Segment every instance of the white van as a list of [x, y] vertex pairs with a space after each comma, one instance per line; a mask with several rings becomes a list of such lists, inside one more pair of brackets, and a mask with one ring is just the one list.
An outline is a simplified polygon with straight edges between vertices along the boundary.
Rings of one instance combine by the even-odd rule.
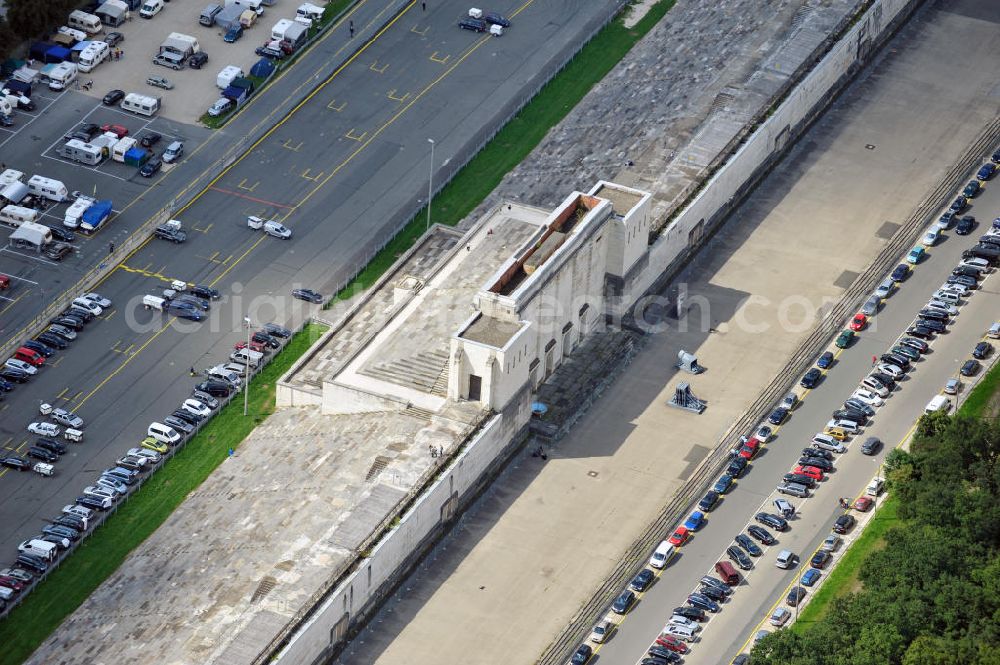
[[32, 539], [27, 541], [22, 542], [18, 547], [19, 552], [36, 556], [48, 561], [54, 560], [58, 552], [58, 546], [54, 543], [36, 539]]
[[297, 16], [309, 19], [313, 21], [319, 21], [322, 17], [324, 11], [322, 7], [309, 3], [304, 3], [297, 8], [296, 13]]
[[178, 443], [181, 439], [181, 435], [174, 429], [164, 424], [157, 422], [152, 422], [147, 429], [147, 434], [161, 442], [171, 445]]
[[1000, 338], [1000, 322], [994, 322], [990, 327], [986, 333], [987, 337], [994, 339]]
[[885, 479], [876, 475], [868, 485], [866, 489], [866, 495], [876, 497], [884, 490]]
[[650, 566], [657, 569], [662, 569], [668, 564], [674, 553], [674, 546], [664, 539], [658, 546], [652, 555], [649, 561]]
[[8, 205], [0, 210], [0, 223], [4, 224], [13, 228], [17, 228], [27, 222], [36, 222], [39, 215], [37, 211], [33, 209], [15, 205]]
[[925, 407], [924, 414], [931, 414], [941, 411], [948, 412], [951, 407], [951, 399], [945, 395], [937, 395], [929, 401]]
[[80, 10], [74, 10], [69, 15], [67, 22], [70, 27], [82, 30], [90, 35], [99, 34], [102, 30], [102, 23], [99, 17]]
[[76, 63], [66, 62], [61, 62], [48, 73], [49, 84], [49, 88], [54, 91], [64, 90], [74, 81], [77, 79], [78, 69]]
[[160, 107], [160, 98], [133, 93], [128, 93], [120, 104], [122, 110], [129, 111], [144, 116], [151, 117], [156, 114]]
[[69, 192], [65, 185], [60, 181], [33, 174], [27, 183], [28, 187], [32, 194], [57, 202], [62, 202], [68, 199]]
[[140, 16], [148, 19], [153, 17], [161, 11], [164, 7], [164, 0], [145, 0], [139, 12]]
[[95, 41], [82, 50], [78, 58], [77, 63], [79, 71], [86, 73], [91, 71], [110, 57], [110, 48], [108, 44], [102, 41]]
[[246, 365], [250, 367], [257, 367], [263, 359], [263, 354], [260, 352], [254, 351], [250, 349], [239, 349], [230, 354], [230, 358], [232, 361]]

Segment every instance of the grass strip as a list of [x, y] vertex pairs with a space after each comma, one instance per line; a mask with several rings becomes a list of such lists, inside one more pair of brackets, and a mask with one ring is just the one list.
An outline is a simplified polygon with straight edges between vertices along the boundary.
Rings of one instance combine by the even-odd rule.
[[973, 389], [958, 411], [957, 415], [979, 418], [994, 416], [995, 407], [992, 403], [1000, 387], [1000, 363], [996, 363], [979, 382]]
[[311, 324], [296, 334], [274, 360], [251, 380], [248, 404], [248, 417], [243, 417], [243, 396], [239, 395], [206, 424], [191, 441], [159, 470], [103, 524], [99, 527], [0, 624], [0, 665], [15, 665], [21, 663], [108, 577], [116, 570], [128, 554], [157, 529], [193, 490], [197, 488], [227, 457], [229, 448], [236, 449], [248, 434], [275, 409], [276, 382], [291, 366], [326, 330], [325, 326]]
[[860, 589], [859, 573], [861, 566], [871, 552], [882, 549], [885, 545], [884, 536], [888, 530], [900, 524], [897, 514], [898, 503], [895, 495], [891, 495], [880, 504], [876, 513], [859, 538], [849, 546], [833, 569], [802, 611], [793, 626], [793, 630], [800, 630], [808, 624], [823, 620], [835, 599], [856, 591]]
[[[432, 222], [453, 226], [460, 222], [494, 190], [504, 176], [525, 158], [542, 140], [550, 129], [559, 123], [607, 73], [617, 65], [633, 46], [650, 31], [674, 4], [674, 0], [659, 0], [635, 26], [626, 29], [621, 15], [607, 25], [571, 59], [569, 63], [513, 118], [494, 137], [435, 197], [431, 209]], [[424, 232], [426, 224], [426, 207], [414, 215], [408, 223], [338, 295], [339, 299], [347, 299], [372, 285]]]

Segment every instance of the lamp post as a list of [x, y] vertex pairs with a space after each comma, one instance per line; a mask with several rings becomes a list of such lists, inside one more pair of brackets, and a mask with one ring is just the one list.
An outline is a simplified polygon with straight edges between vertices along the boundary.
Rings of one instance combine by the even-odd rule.
[[[247, 417], [248, 411], [248, 395], [249, 389], [248, 374], [249, 364], [245, 364], [243, 372], [244, 390], [244, 404], [243, 415]], [[250, 347], [250, 340], [252, 325], [251, 319], [246, 315], [244, 318], [244, 324], [247, 331], [246, 349], [249, 353]]]
[[427, 138], [431, 148], [430, 153], [430, 162], [429, 169], [428, 190], [427, 217], [425, 231], [429, 230], [429, 226], [431, 219], [432, 188], [433, 178], [434, 153], [435, 143], [433, 139]]

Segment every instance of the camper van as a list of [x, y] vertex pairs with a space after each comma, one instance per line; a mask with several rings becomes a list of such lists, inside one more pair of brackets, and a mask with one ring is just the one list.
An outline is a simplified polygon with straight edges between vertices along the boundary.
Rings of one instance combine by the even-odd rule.
[[0, 223], [16, 229], [26, 222], [34, 222], [38, 219], [39, 215], [36, 210], [16, 205], [8, 205], [0, 209]]
[[48, 74], [49, 84], [50, 89], [56, 91], [62, 90], [68, 87], [77, 77], [78, 69], [76, 63], [67, 62], [63, 62], [56, 65]]
[[92, 204], [94, 200], [88, 197], [82, 197], [77, 199], [68, 208], [64, 215], [63, 225], [69, 228], [74, 229], [78, 227], [83, 214]]
[[81, 163], [89, 165], [96, 165], [101, 163], [104, 158], [104, 151], [97, 146], [82, 141], [78, 139], [71, 139], [58, 150], [59, 154], [63, 157]]
[[97, 34], [102, 31], [102, 23], [99, 17], [80, 10], [74, 10], [69, 15], [67, 22], [69, 26], [83, 31], [91, 35]]
[[150, 19], [160, 12], [164, 7], [164, 0], [145, 0], [145, 1], [139, 11], [139, 15], [143, 18]]
[[27, 182], [27, 184], [31, 193], [55, 202], [60, 202], [64, 201], [68, 198], [69, 192], [65, 185], [61, 182], [56, 180], [37, 175], [33, 175]]
[[128, 93], [119, 106], [124, 110], [148, 117], [154, 116], [160, 108], [160, 98], [143, 95], [136, 93]]
[[117, 162], [124, 163], [126, 151], [127, 152], [137, 144], [137, 140], [132, 137], [124, 137], [116, 142], [112, 151], [112, 159]]
[[81, 51], [77, 61], [77, 66], [80, 72], [88, 73], [110, 57], [110, 48], [107, 43], [100, 41], [91, 42], [91, 43]]

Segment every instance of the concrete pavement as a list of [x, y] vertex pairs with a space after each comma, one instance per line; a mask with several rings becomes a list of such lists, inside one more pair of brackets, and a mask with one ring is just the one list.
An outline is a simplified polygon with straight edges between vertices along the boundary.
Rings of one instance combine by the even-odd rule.
[[[821, 315], [853, 282], [974, 137], [998, 112], [998, 100], [989, 94], [993, 81], [985, 71], [968, 63], [998, 59], [990, 44], [995, 24], [968, 2], [936, 7], [918, 16], [889, 46], [883, 59], [842, 97], [710, 243], [683, 278], [692, 297], [704, 297], [708, 305], [691, 310], [686, 331], [671, 320], [665, 333], [654, 336], [627, 372], [552, 452], [547, 463], [528, 457], [514, 462], [344, 653], [339, 662], [497, 662], [533, 662], [611, 572], [634, 561], [630, 550], [722, 435], [769, 382]], [[741, 526], [798, 450], [785, 446], [780, 455], [767, 451], [748, 478], [748, 499], [735, 495], [723, 501], [711, 521], [731, 511]], [[632, 662], [652, 639], [667, 603], [656, 602], [657, 611], [644, 614], [642, 604], [600, 656], [611, 662]], [[690, 381], [695, 394], [710, 402], [702, 417], [666, 409], [663, 405], [680, 378]], [[697, 377], [678, 377], [672, 367], [679, 347], [696, 353], [709, 372]], [[687, 551], [672, 565], [670, 576], [679, 571], [702, 574], [709, 564]], [[736, 532], [721, 525], [693, 542], [728, 539]], [[827, 524], [837, 505], [831, 502], [829, 512], [820, 510], [815, 523]], [[654, 586], [675, 596], [689, 584]], [[958, 31], [964, 36], [960, 46], [943, 37]], [[713, 558], [720, 540], [707, 543]]]

